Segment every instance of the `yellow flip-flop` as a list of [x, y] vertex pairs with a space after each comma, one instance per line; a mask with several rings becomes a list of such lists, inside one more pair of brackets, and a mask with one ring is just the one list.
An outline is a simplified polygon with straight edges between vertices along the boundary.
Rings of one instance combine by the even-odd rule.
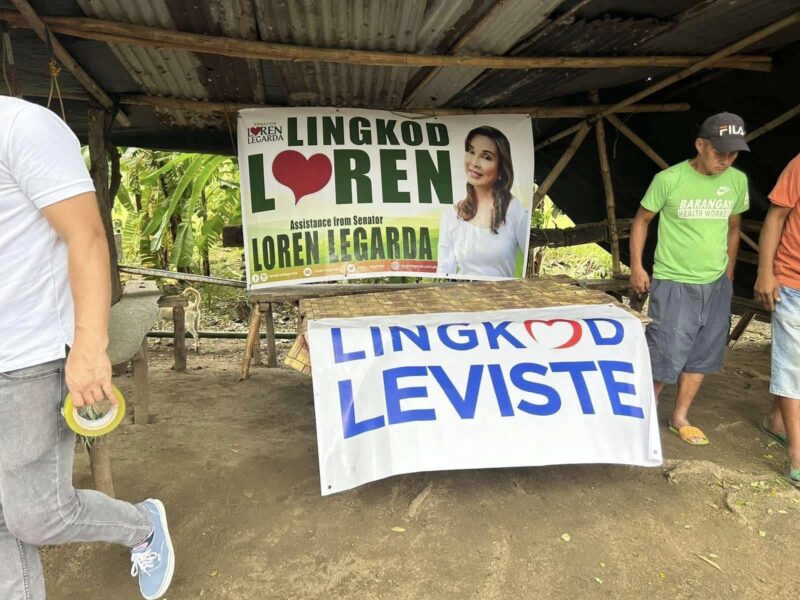
[[[704, 446], [710, 443], [703, 431], [694, 426], [688, 425], [678, 428], [675, 427], [669, 422], [669, 430], [676, 435], [683, 441], [691, 445]], [[697, 441], [691, 441], [692, 438], [702, 438]]]

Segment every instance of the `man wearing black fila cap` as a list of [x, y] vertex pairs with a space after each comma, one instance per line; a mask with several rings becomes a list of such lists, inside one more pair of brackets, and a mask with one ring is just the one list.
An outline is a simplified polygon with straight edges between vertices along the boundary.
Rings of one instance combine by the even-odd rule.
[[[675, 406], [669, 421], [669, 429], [686, 443], [706, 446], [709, 442], [703, 431], [689, 424], [688, 411], [706, 374], [720, 370], [729, 329], [733, 274], [738, 250], [741, 214], [749, 208], [747, 175], [731, 166], [741, 151], [748, 151], [744, 122], [739, 116], [729, 113], [719, 113], [705, 120], [695, 141], [696, 156], [658, 173], [647, 191], [632, 225], [630, 244], [631, 266], [631, 288], [638, 293], [650, 292], [649, 316], [653, 318], [646, 331], [657, 398], [665, 384], [678, 384]], [[656, 215], [660, 214], [652, 283], [641, 262], [649, 224]]]

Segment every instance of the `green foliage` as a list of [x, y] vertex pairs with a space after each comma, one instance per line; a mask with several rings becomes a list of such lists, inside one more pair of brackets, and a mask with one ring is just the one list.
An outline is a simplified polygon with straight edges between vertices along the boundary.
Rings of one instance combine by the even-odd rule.
[[[551, 275], [566, 274], [576, 279], [607, 278], [612, 276], [613, 271], [611, 254], [597, 244], [592, 243], [583, 245], [560, 248], [542, 248], [538, 250], [542, 255], [542, 264], [540, 275]], [[532, 222], [534, 228], [556, 228], [563, 229], [574, 227], [574, 222], [556, 207], [549, 197], [545, 198], [533, 214]]]
[[223, 225], [241, 223], [237, 163], [230, 157], [190, 153], [173, 153], [129, 148], [121, 158], [123, 181], [118, 194], [114, 213], [115, 223], [122, 236], [123, 251], [126, 262], [159, 268], [194, 270], [203, 262], [207, 263], [210, 250], [220, 244]]

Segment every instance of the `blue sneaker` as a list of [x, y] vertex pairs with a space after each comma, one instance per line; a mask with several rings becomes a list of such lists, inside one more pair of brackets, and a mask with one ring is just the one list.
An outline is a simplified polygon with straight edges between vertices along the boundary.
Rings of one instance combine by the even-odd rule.
[[173, 548], [167, 525], [165, 509], [161, 501], [154, 499], [148, 499], [141, 503], [147, 509], [151, 516], [154, 524], [154, 532], [148, 544], [143, 544], [133, 549], [131, 557], [132, 564], [131, 575], [139, 577], [140, 592], [146, 600], [155, 600], [162, 597], [166, 592], [173, 578], [175, 560]]

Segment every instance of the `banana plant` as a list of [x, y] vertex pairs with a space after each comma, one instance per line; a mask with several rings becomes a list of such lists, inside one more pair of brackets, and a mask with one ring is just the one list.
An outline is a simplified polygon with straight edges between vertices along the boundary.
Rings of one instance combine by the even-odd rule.
[[120, 209], [120, 224], [125, 255], [138, 257], [141, 264], [153, 263], [159, 266], [188, 270], [196, 263], [196, 254], [202, 259], [205, 271], [209, 270], [208, 251], [220, 240], [223, 225], [240, 221], [238, 168], [233, 158], [193, 153], [187, 154], [132, 150], [123, 154], [123, 185], [118, 196]]

